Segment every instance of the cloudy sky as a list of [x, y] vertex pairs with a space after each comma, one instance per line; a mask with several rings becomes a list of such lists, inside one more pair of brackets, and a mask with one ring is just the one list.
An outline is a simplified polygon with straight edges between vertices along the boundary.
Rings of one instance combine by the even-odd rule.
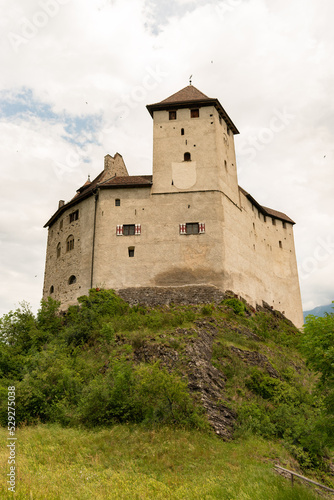
[[236, 138], [239, 184], [263, 205], [285, 212], [296, 221], [295, 239], [304, 309], [330, 303], [334, 298], [334, 232], [333, 228], [334, 144], [333, 86], [334, 82], [334, 33], [333, 29], [334, 3], [327, 0], [76, 0], [0, 0], [0, 59], [0, 155], [1, 167], [0, 200], [1, 287], [0, 294], [0, 315], [16, 307], [21, 300], [27, 300], [36, 312], [41, 297], [47, 232], [42, 226], [56, 210], [59, 199], [69, 200], [90, 175], [94, 178], [103, 168], [104, 154], [122, 153], [130, 174], [150, 174], [152, 169], [152, 119], [144, 106], [164, 99], [187, 85], [192, 73], [194, 86], [210, 97], [217, 97], [241, 133]]

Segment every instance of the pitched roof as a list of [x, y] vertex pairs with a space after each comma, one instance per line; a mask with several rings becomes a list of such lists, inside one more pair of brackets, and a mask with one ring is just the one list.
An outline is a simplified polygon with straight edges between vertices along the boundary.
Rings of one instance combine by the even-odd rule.
[[259, 211], [264, 215], [287, 222], [292, 223], [290, 224], [295, 224], [295, 222], [285, 214], [281, 212], [272, 209], [261, 205], [246, 191], [241, 187], [239, 186], [240, 191], [244, 194], [251, 203], [258, 208]]
[[79, 189], [74, 197], [70, 201], [59, 208], [47, 222], [43, 227], [47, 227], [53, 223], [70, 207], [76, 205], [80, 201], [94, 194], [96, 189], [103, 188], [133, 188], [150, 187], [152, 184], [152, 175], [134, 176], [127, 176], [113, 177], [102, 182], [99, 181], [105, 171], [103, 171], [89, 184], [86, 183]]
[[152, 184], [152, 175], [143, 175], [141, 176], [126, 176], [114, 177], [103, 182], [98, 185], [99, 188], [110, 187], [133, 187], [148, 186]]
[[200, 91], [195, 87], [191, 85], [188, 85], [188, 86], [175, 93], [167, 98], [160, 102], [160, 104], [165, 103], [171, 103], [187, 101], [192, 101], [208, 99], [210, 100], [210, 98]]
[[191, 84], [163, 100], [157, 103], [148, 105], [146, 107], [153, 118], [154, 111], [185, 108], [195, 105], [199, 107], [214, 106], [220, 115], [235, 135], [240, 133], [220, 103], [218, 99], [209, 97], [207, 96], [192, 85]]

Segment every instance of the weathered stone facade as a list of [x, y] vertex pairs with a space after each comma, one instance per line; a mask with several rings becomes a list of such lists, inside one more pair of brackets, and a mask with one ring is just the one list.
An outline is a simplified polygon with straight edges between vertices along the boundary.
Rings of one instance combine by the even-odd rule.
[[[62, 302], [64, 308], [75, 302], [77, 297], [87, 293], [90, 287], [113, 288], [119, 290], [134, 287], [183, 287], [187, 285], [212, 285], [223, 292], [229, 288], [253, 305], [262, 304], [262, 300], [283, 313], [299, 327], [303, 321], [293, 234], [293, 221], [284, 214], [262, 206], [238, 185], [233, 134], [239, 133], [217, 99], [210, 99], [193, 87], [189, 86], [167, 99], [148, 107], [154, 125], [153, 176], [129, 176], [120, 154], [105, 156], [105, 168], [97, 178], [81, 187], [71, 201], [62, 205], [47, 223], [49, 230], [43, 297], [50, 295]], [[70, 236], [74, 245], [68, 244]]]

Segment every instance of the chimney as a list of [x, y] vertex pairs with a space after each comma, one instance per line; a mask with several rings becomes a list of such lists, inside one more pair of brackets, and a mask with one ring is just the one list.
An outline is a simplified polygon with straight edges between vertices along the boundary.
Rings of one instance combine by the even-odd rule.
[[63, 200], [59, 200], [58, 207], [59, 210], [63, 205], [64, 207], [65, 201]]
[[104, 158], [104, 170], [112, 169], [111, 168], [114, 163], [114, 159], [110, 154], [106, 154]]

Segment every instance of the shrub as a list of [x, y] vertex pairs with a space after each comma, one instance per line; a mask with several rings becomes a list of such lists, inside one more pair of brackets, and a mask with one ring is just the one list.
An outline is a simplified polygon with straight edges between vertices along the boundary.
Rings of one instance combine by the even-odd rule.
[[222, 304], [229, 307], [233, 310], [235, 314], [240, 315], [245, 315], [245, 312], [246, 308], [244, 303], [239, 300], [235, 298], [229, 298], [231, 299], [226, 299], [222, 301]]

